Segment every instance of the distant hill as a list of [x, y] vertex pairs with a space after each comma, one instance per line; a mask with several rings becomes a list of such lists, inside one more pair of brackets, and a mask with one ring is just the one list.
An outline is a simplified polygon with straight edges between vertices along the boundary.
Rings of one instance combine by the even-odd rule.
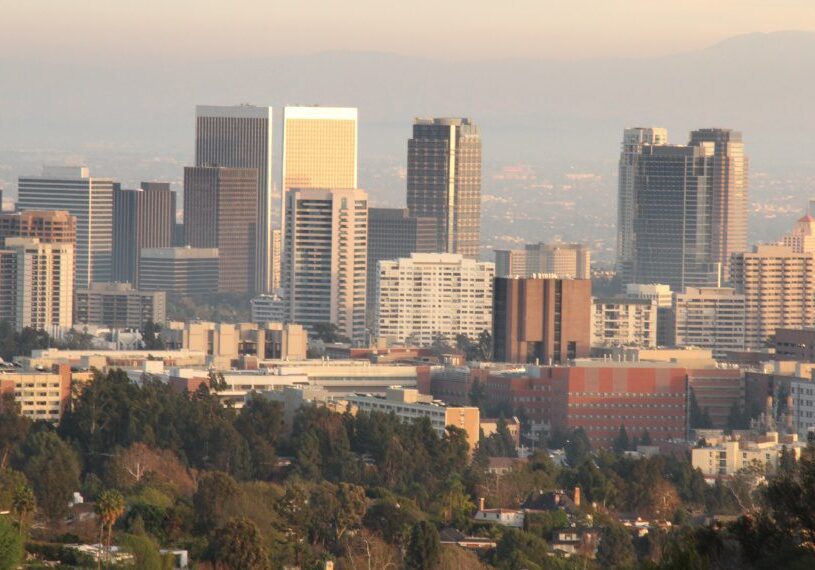
[[644, 51], [639, 59], [596, 59], [571, 62], [525, 59], [507, 59], [458, 63], [383, 53], [345, 52], [178, 65], [111, 66], [24, 64], [7, 54], [0, 56], [0, 147], [133, 147], [192, 154], [193, 106], [197, 103], [224, 104], [249, 102], [280, 107], [288, 103], [316, 103], [357, 106], [360, 110], [361, 159], [383, 155], [403, 156], [413, 115], [471, 115], [483, 128], [486, 160], [531, 161], [615, 160], [622, 128], [627, 125], [664, 125], [670, 128], [672, 141], [683, 142], [689, 129], [706, 126], [725, 126], [743, 129], [753, 163], [781, 167], [812, 162], [812, 141], [815, 130], [815, 32], [784, 32], [739, 36], [699, 51], [654, 58]]

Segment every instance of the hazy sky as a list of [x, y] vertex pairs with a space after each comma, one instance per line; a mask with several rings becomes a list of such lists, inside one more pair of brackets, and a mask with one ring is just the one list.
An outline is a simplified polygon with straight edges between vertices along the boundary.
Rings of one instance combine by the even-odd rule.
[[759, 31], [815, 30], [815, 0], [298, 0], [0, 0], [0, 58], [101, 61], [149, 59], [188, 60], [263, 56], [333, 50], [377, 50], [449, 59], [516, 56], [567, 58], [666, 54], [704, 47], [733, 35]]

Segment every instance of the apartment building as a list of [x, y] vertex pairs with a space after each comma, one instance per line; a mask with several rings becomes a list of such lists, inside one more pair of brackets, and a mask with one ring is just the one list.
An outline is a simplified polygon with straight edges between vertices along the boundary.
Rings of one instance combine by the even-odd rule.
[[630, 346], [653, 347], [657, 346], [657, 306], [650, 300], [620, 297], [592, 298], [592, 347], [623, 346]]

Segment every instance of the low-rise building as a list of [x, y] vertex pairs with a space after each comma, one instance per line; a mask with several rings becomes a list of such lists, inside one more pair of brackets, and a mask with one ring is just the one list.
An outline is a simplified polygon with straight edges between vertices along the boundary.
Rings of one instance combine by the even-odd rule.
[[630, 346], [653, 347], [657, 346], [657, 308], [654, 302], [648, 299], [638, 299], [623, 297], [614, 297], [610, 298], [592, 298], [592, 319], [591, 323], [592, 347], [603, 346]]
[[133, 289], [131, 283], [93, 283], [89, 288], [77, 289], [74, 310], [74, 323], [86, 325], [102, 325], [115, 329], [140, 329], [148, 322], [163, 323], [166, 318], [165, 292], [161, 291], [144, 291]]
[[742, 439], [723, 437], [718, 440], [707, 441], [706, 445], [692, 449], [692, 466], [701, 470], [705, 478], [714, 478], [732, 476], [740, 470], [754, 465], [759, 466], [763, 469], [773, 471], [777, 466], [783, 449], [798, 460], [807, 444], [798, 440], [797, 434], [781, 435], [776, 432], [769, 432], [763, 435], [754, 437], [746, 437]]
[[8, 369], [0, 371], [0, 394], [13, 393], [16, 402], [20, 407], [21, 414], [33, 420], [44, 420], [55, 424], [59, 422], [69, 402], [72, 376], [70, 367], [65, 365], [54, 366], [52, 371]]

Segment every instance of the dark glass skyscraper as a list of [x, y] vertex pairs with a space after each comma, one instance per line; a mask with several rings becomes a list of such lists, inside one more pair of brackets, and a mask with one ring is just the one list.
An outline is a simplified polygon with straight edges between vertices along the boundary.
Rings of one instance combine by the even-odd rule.
[[463, 254], [467, 258], [477, 259], [479, 254], [481, 202], [481, 139], [477, 126], [468, 118], [442, 118], [426, 119], [416, 118], [413, 127], [413, 137], [408, 141], [407, 204], [410, 216], [436, 218], [438, 233], [438, 251]]

